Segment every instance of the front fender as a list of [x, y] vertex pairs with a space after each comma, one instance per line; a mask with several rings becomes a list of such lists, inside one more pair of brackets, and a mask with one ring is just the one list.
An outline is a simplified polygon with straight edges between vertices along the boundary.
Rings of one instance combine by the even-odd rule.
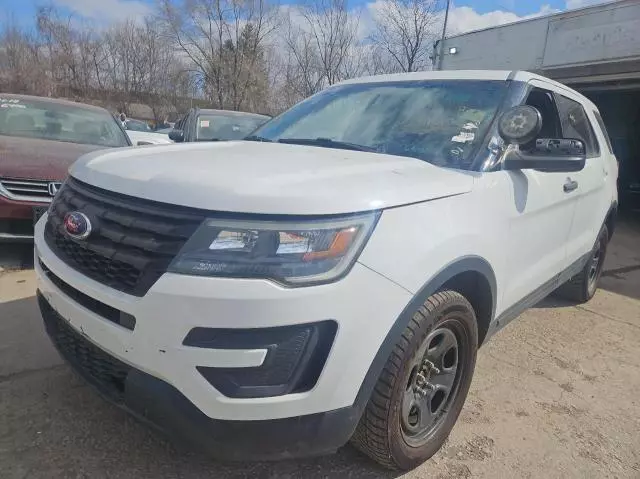
[[494, 305], [499, 310], [501, 297], [500, 284], [506, 262], [508, 231], [508, 220], [500, 215], [487, 214], [485, 206], [468, 194], [386, 210], [382, 213], [372, 237], [359, 258], [359, 262], [381, 274], [415, 295], [432, 279], [464, 258], [478, 258], [478, 271], [491, 277], [494, 293]]

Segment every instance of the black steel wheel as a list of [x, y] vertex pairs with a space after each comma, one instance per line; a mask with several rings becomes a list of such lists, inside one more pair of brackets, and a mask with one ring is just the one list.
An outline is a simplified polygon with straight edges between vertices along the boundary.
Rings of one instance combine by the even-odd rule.
[[453, 291], [441, 291], [432, 296], [416, 311], [390, 356], [381, 375], [352, 439], [353, 445], [387, 468], [406, 470], [416, 467], [438, 451], [454, 426], [466, 398], [475, 366], [478, 336], [476, 318], [473, 308], [463, 296]]
[[579, 303], [583, 303], [589, 301], [594, 295], [598, 288], [599, 281], [603, 271], [609, 239], [609, 235], [607, 227], [603, 226], [597, 238], [589, 258], [580, 273], [572, 278], [557, 289], [554, 294], [565, 299]]
[[459, 382], [458, 367], [459, 344], [454, 329], [456, 325], [442, 325], [429, 334], [415, 357], [407, 386], [404, 395], [401, 416], [401, 422], [403, 435], [406, 443], [417, 448], [427, 442], [444, 418], [451, 405], [451, 399], [455, 397], [455, 393]]

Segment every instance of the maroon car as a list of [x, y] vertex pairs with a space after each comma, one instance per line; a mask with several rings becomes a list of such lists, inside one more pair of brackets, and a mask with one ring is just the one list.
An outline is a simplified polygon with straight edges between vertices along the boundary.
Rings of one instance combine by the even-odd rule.
[[47, 208], [52, 198], [66, 177], [69, 166], [83, 154], [97, 149], [130, 146], [130, 141], [122, 128], [113, 116], [103, 108], [62, 100], [21, 95], [0, 94], [0, 240], [10, 241], [33, 240], [33, 223]]

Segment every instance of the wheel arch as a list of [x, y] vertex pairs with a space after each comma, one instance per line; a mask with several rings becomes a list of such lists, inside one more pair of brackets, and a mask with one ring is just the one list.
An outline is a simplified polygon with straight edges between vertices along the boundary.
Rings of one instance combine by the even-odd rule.
[[[354, 409], [356, 414], [361, 415], [365, 408], [374, 387], [394, 346], [399, 339], [414, 313], [426, 300], [431, 295], [444, 288], [451, 289], [458, 292], [467, 298], [474, 308], [478, 321], [479, 345], [482, 344], [490, 324], [495, 315], [497, 290], [495, 273], [487, 260], [478, 256], [465, 256], [449, 263], [425, 283], [406, 306], [393, 324], [374, 358], [364, 379], [354, 402]], [[472, 297], [466, 297], [465, 293]]]
[[618, 203], [614, 201], [611, 206], [605, 218], [604, 224], [607, 226], [609, 241], [612, 239], [615, 230], [616, 222], [618, 211]]

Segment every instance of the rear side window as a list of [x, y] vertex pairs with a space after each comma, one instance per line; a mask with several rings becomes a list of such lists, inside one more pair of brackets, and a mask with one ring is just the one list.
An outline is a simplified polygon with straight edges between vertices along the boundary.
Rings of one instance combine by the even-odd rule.
[[606, 128], [605, 124], [600, 114], [597, 110], [594, 110], [593, 113], [603, 134], [604, 135], [607, 146], [609, 153], [613, 153], [613, 150], [609, 135]]
[[557, 95], [556, 103], [558, 107], [563, 135], [564, 138], [570, 138], [582, 140], [585, 144], [587, 156], [591, 157], [599, 155], [599, 146], [592, 126], [581, 104], [575, 101], [561, 95]]

